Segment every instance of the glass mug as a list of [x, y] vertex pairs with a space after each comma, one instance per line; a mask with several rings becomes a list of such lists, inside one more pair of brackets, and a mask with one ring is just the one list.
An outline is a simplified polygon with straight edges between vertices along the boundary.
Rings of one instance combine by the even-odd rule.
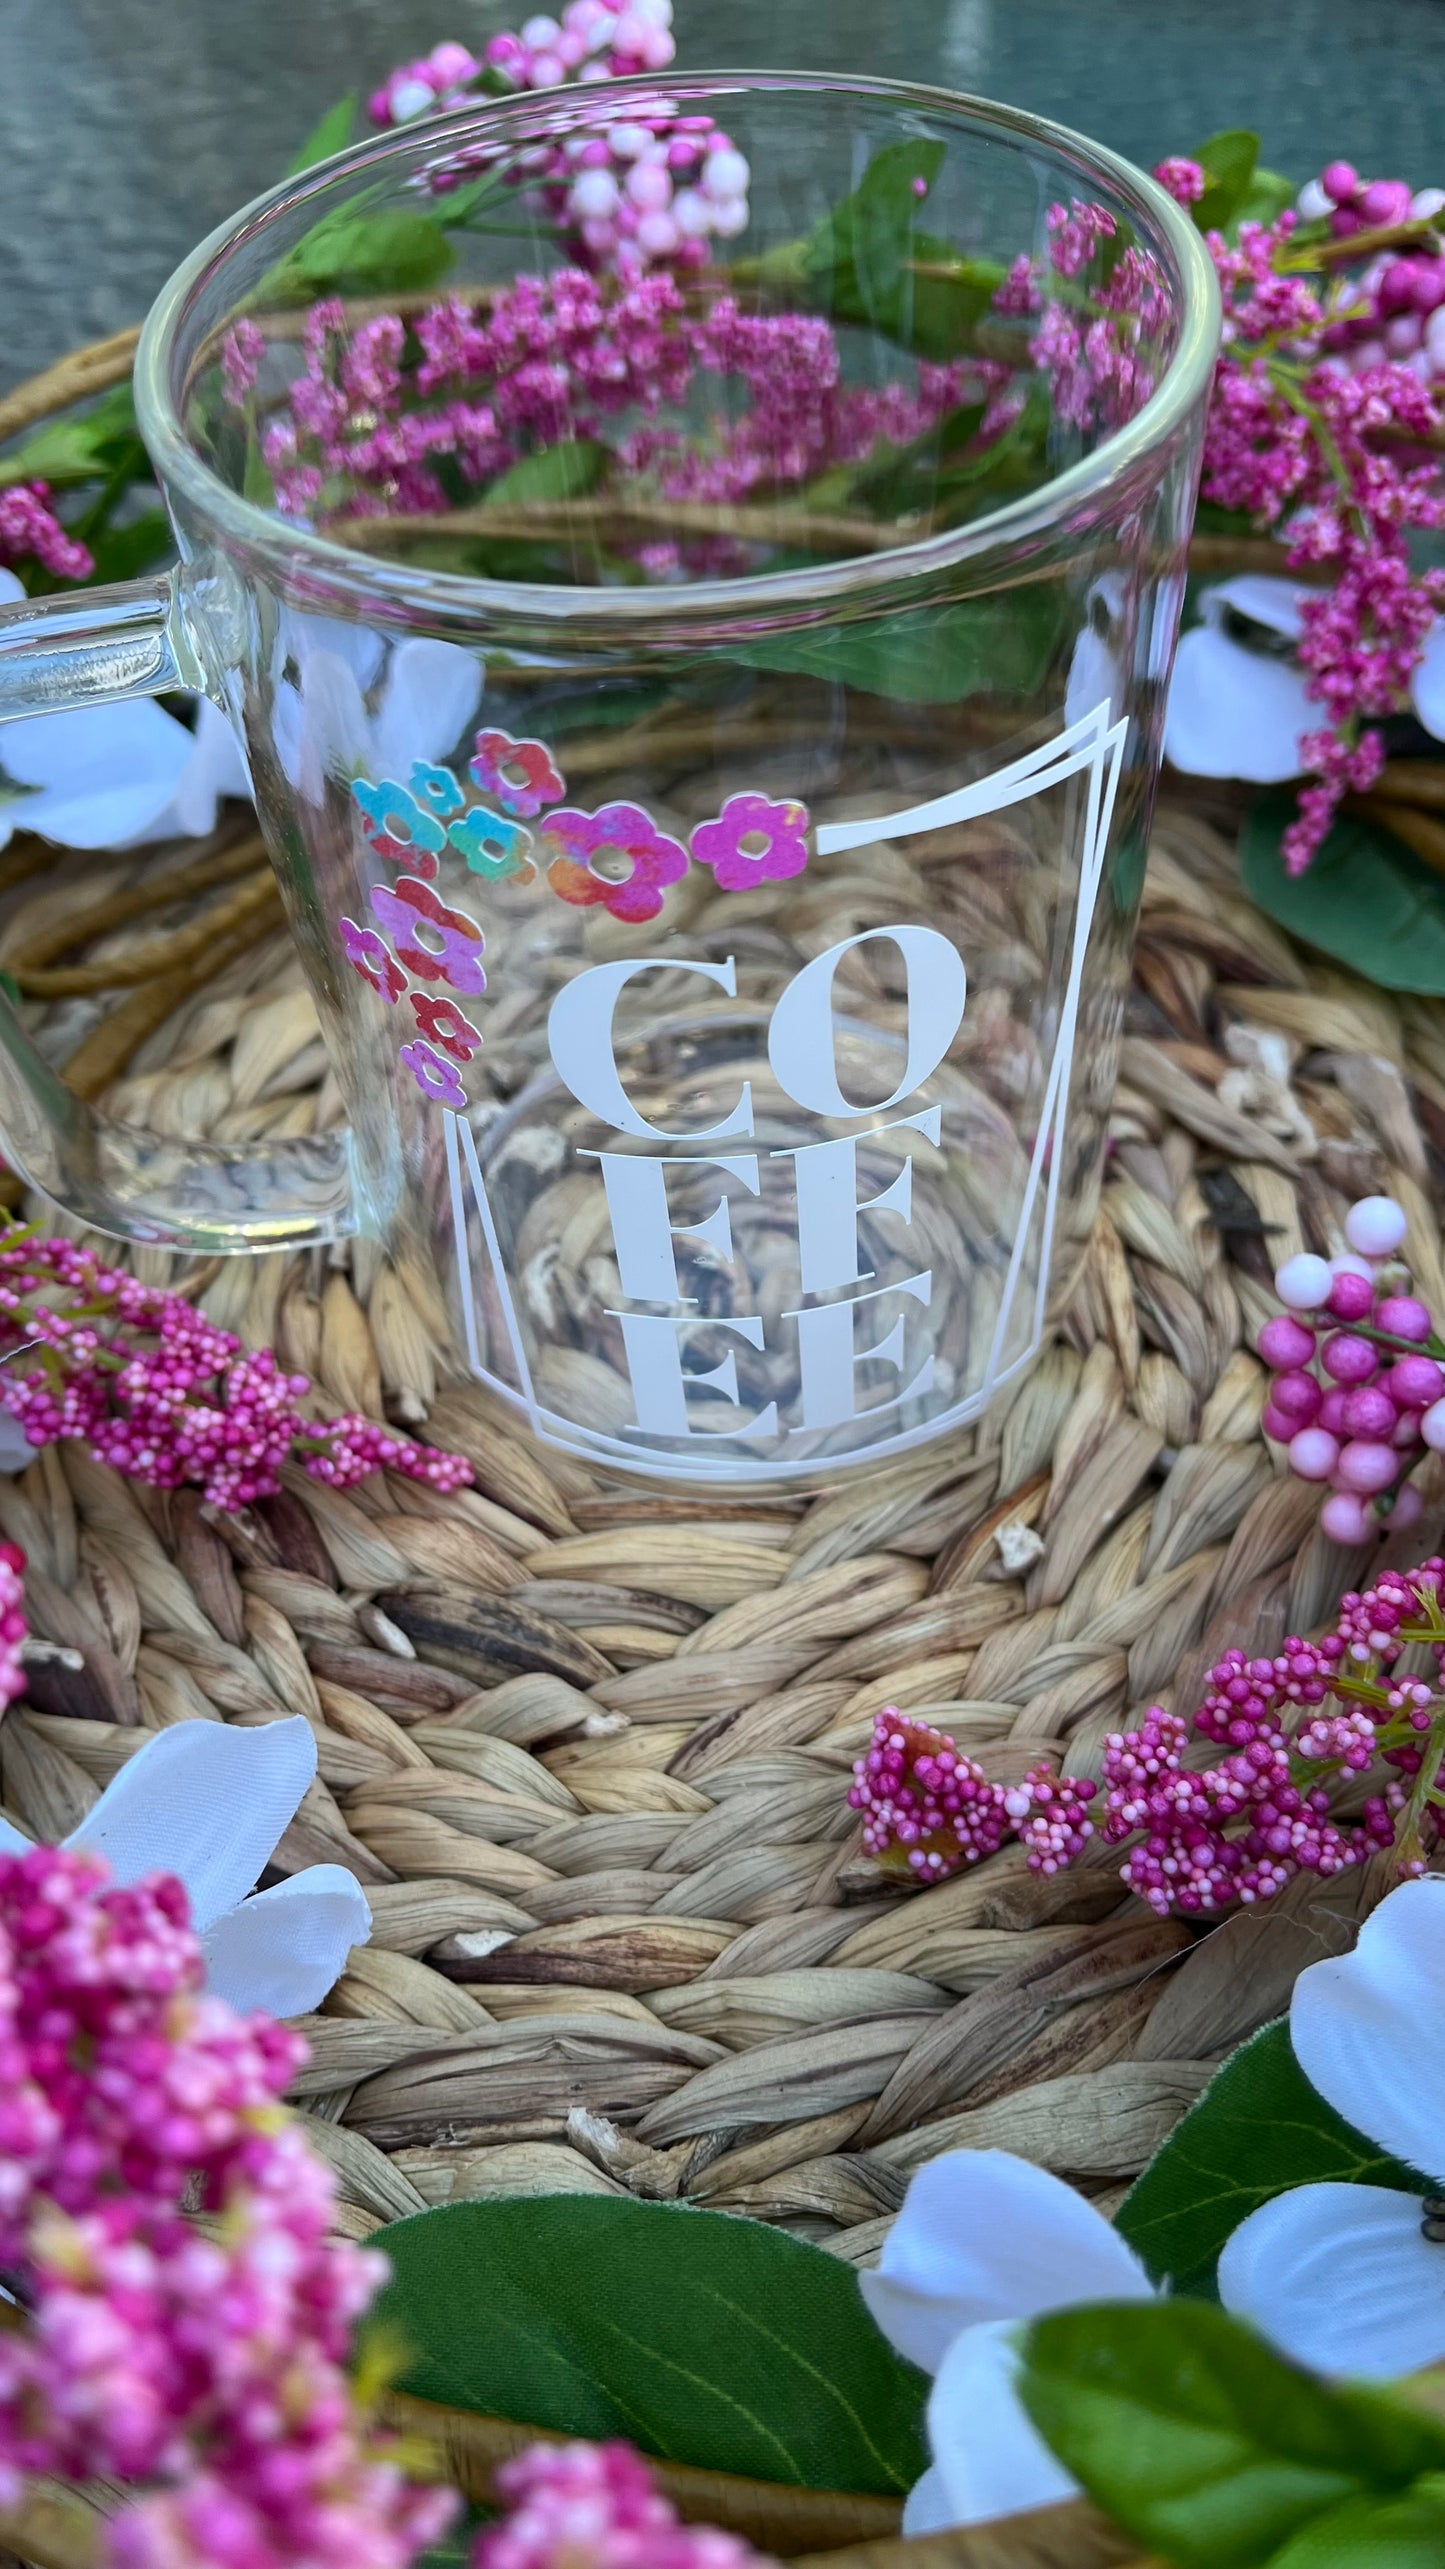
[[[179, 1144], [108, 1121], [68, 1094], [3, 1002], [0, 1122], [6, 1156], [42, 1192], [85, 1222], [134, 1240], [209, 1253], [377, 1235], [460, 1360], [547, 1442], [602, 1466], [697, 1485], [825, 1482], [845, 1468], [885, 1462], [974, 1418], [1041, 1345], [1073, 1282], [1097, 1196], [1219, 315], [1213, 274], [1193, 225], [1158, 187], [1112, 155], [1026, 115], [919, 87], [743, 73], [576, 87], [470, 108], [339, 156], [264, 198], [197, 250], [158, 300], [141, 341], [135, 397], [181, 560], [168, 578], [52, 598], [0, 614], [0, 717], [168, 689], [199, 690], [222, 706], [244, 745], [262, 823], [349, 1124], [309, 1142], [242, 1148]], [[567, 268], [565, 176], [726, 126], [732, 191], [721, 272], [699, 249], [621, 355], [593, 331], [538, 398], [561, 403], [540, 481], [530, 465], [469, 507], [458, 475], [496, 433], [505, 361], [492, 343], [531, 279]], [[451, 256], [444, 281], [375, 292], [379, 242]], [[628, 399], [621, 499], [588, 502], [597, 443]], [[514, 369], [504, 396], [519, 417], [533, 379]], [[599, 348], [624, 392], [595, 394]], [[469, 364], [492, 402], [461, 401]]]

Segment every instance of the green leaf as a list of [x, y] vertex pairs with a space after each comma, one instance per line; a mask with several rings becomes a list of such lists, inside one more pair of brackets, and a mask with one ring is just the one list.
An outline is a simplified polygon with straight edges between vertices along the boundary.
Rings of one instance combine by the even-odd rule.
[[372, 2316], [407, 2349], [398, 2387], [425, 2399], [591, 2438], [624, 2437], [659, 2458], [805, 2486], [891, 2494], [908, 2488], [924, 2464], [920, 2429], [927, 2383], [893, 2353], [865, 2312], [852, 2271], [839, 2260], [762, 2224], [685, 2207], [605, 2198], [558, 2197], [453, 2205], [418, 2215], [376, 2235], [393, 2272]]
[[1292, 793], [1263, 796], [1248, 813], [1238, 844], [1244, 887], [1265, 913], [1295, 935], [1386, 988], [1430, 995], [1445, 994], [1445, 880], [1390, 831], [1371, 821], [1346, 815], [1338, 820], [1303, 875], [1287, 876], [1280, 853], [1280, 837], [1295, 813]]
[[1295, 181], [1287, 175], [1257, 166], [1249, 187], [1228, 228], [1231, 237], [1237, 237], [1239, 226], [1246, 221], [1267, 225], [1273, 224], [1284, 210], [1294, 204], [1298, 192]]
[[1295, 2059], [1284, 2019], [1259, 2032], [1227, 2061], [1133, 2186], [1116, 2215], [1116, 2225], [1157, 2281], [1190, 2290], [1211, 2288], [1214, 2267], [1223, 2245], [1246, 2216], [1281, 2192], [1303, 2183], [1344, 2180], [1424, 2193], [1427, 2183], [1346, 2124], [1311, 2087]]
[[569, 438], [526, 455], [487, 486], [485, 505], [556, 501], [585, 495], [594, 488], [608, 460], [607, 450], [593, 440]]
[[803, 273], [810, 300], [836, 320], [870, 325], [911, 346], [918, 313], [915, 279], [908, 262], [921, 256], [930, 263], [953, 260], [949, 246], [917, 232], [917, 220], [926, 192], [942, 165], [947, 147], [940, 141], [908, 137], [874, 154], [857, 189], [817, 225], [804, 250]]
[[298, 175], [347, 147], [352, 140], [357, 98], [352, 92], [328, 109], [310, 133], [289, 165], [286, 176]]
[[435, 283], [453, 264], [454, 252], [437, 217], [404, 207], [370, 214], [352, 205], [330, 211], [268, 272], [257, 292], [257, 302], [288, 300], [309, 301], [321, 295], [421, 290]]
[[980, 600], [772, 637], [737, 649], [733, 659], [752, 667], [807, 675], [906, 702], [951, 703], [978, 692], [1032, 695], [1042, 682], [1061, 631], [1062, 603], [1049, 589], [1037, 587]]
[[1223, 230], [1237, 217], [1249, 193], [1258, 162], [1259, 136], [1245, 129], [1231, 129], [1209, 138], [1194, 156], [1205, 172], [1207, 183], [1204, 195], [1190, 210], [1200, 231]]
[[108, 527], [94, 538], [88, 539], [95, 566], [92, 578], [96, 583], [132, 580], [170, 557], [174, 550], [174, 536], [169, 518], [163, 509], [150, 510], [119, 527]]
[[1273, 2556], [1269, 2569], [1445, 2569], [1445, 2491], [1430, 2479], [1395, 2501], [1382, 2504], [1375, 2498], [1354, 2499], [1317, 2517]]
[[56, 488], [110, 476], [121, 470], [148, 474], [150, 469], [136, 424], [130, 379], [111, 387], [84, 415], [49, 421], [0, 460], [0, 486], [28, 479], [44, 479]]
[[1096, 2502], [1129, 2534], [1182, 2569], [1262, 2569], [1282, 2542], [1325, 2512], [1369, 2491], [1385, 2497], [1404, 2493], [1422, 2472], [1438, 2471], [1445, 2460], [1445, 2425], [1380, 2390], [1330, 2389], [1283, 2361], [1255, 2333], [1216, 2308], [1183, 2300], [1057, 2311], [1032, 2324], [1019, 2386], [1024, 2405], [1053, 2450]]

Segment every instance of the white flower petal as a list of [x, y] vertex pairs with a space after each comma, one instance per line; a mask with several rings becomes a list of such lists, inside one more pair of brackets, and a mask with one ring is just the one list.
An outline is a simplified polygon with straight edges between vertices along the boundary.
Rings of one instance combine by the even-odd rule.
[[1198, 602], [1204, 623], [1219, 627], [1227, 609], [1290, 640], [1297, 640], [1303, 630], [1302, 605], [1312, 593], [1307, 585], [1280, 576], [1265, 574], [1241, 574], [1203, 591]]
[[1217, 2272], [1224, 2307], [1249, 2320], [1291, 2359], [1326, 2373], [1387, 2378], [1445, 2359], [1445, 2248], [1421, 2236], [1421, 2197], [1360, 2184], [1324, 2183], [1299, 2187], [1268, 2202], [1246, 2220], [1224, 2248]]
[[117, 838], [117, 846], [140, 846], [188, 835], [205, 836], [215, 827], [218, 801], [226, 795], [253, 799], [250, 777], [237, 739], [225, 714], [209, 698], [198, 699], [196, 726], [191, 736], [191, 752], [168, 803], [156, 817], [125, 839]]
[[941, 2367], [928, 2404], [928, 2430], [935, 2475], [942, 2484], [951, 2526], [978, 2523], [1062, 2501], [1077, 2494], [1077, 2484], [1049, 2450], [1022, 2407], [1015, 2388], [1020, 2359], [1015, 2325], [996, 2322], [968, 2329], [952, 2346]]
[[119, 1882], [129, 1883], [156, 1869], [180, 1876], [190, 1895], [193, 1925], [202, 1933], [242, 1900], [255, 1883], [315, 1774], [317, 1758], [314, 1734], [301, 1716], [248, 1729], [204, 1720], [182, 1722], [157, 1734], [128, 1761], [66, 1844], [105, 1856]]
[[904, 2503], [900, 2531], [906, 2539], [950, 2529], [954, 2521], [945, 2484], [937, 2467], [930, 2467], [914, 2485]]
[[7, 568], [0, 569], [0, 604], [9, 604], [21, 602], [26, 596], [23, 584], [15, 573]]
[[1148, 2298], [1152, 2289], [1135, 2255], [1103, 2216], [1058, 2177], [1004, 2151], [950, 2152], [926, 2164], [913, 2178], [876, 2270], [859, 2274], [861, 2293], [874, 2320], [898, 2351], [928, 2371], [937, 2369], [958, 2332], [985, 2321], [1012, 2320], [1086, 2301]]
[[315, 650], [307, 662], [301, 691], [285, 688], [277, 695], [278, 716], [284, 698], [295, 697], [294, 714], [288, 706], [284, 722], [276, 722], [275, 735], [285, 774], [303, 797], [314, 805], [322, 803], [328, 779], [349, 780], [352, 775], [369, 770], [371, 762], [370, 735], [361, 686], [351, 665], [339, 655]]
[[1087, 625], [1079, 634], [1072, 654], [1066, 686], [1064, 720], [1068, 726], [1080, 721], [1100, 703], [1106, 708], [1106, 721], [1115, 720], [1115, 706], [1121, 694], [1121, 673], [1118, 655], [1105, 635]]
[[18, 1830], [7, 1820], [0, 1816], [0, 1855], [23, 1855], [31, 1851], [35, 1842]]
[[1185, 634], [1180, 641], [1166, 708], [1164, 743], [1166, 756], [1180, 772], [1266, 783], [1283, 781], [1300, 773], [1299, 738], [1320, 723], [1320, 709], [1307, 697], [1305, 673], [1292, 663], [1252, 651], [1205, 623]]
[[304, 681], [311, 660], [319, 651], [340, 659], [350, 668], [361, 689], [369, 688], [379, 673], [385, 653], [385, 644], [381, 636], [368, 626], [337, 618], [300, 613], [290, 608], [281, 609], [273, 664], [279, 684], [288, 661], [293, 661]]
[[[1425, 2030], [1439, 2025], [1445, 2008], [1445, 1879], [1414, 1880], [1399, 1887], [1366, 1919], [1352, 1953], [1308, 1966], [1294, 1985], [1289, 2018], [1292, 2047], [1306, 2078], [1336, 2111], [1385, 2150], [1433, 2179], [1445, 2176], [1445, 2053]], [[1445, 2308], [1445, 2261], [1439, 2271]]]
[[1445, 739], [1445, 619], [1438, 617], [1432, 622], [1426, 637], [1421, 657], [1412, 676], [1410, 690], [1416, 713], [1423, 726], [1438, 738]]
[[150, 698], [138, 698], [110, 705], [89, 706], [8, 723], [0, 740], [0, 764], [16, 782], [36, 789], [12, 815], [17, 823], [65, 846], [96, 849], [136, 838], [166, 812], [195, 749], [191, 732]]
[[376, 776], [405, 780], [414, 759], [440, 760], [449, 754], [472, 719], [480, 699], [484, 669], [479, 659], [456, 644], [414, 637], [401, 643], [394, 653], [375, 727]]
[[360, 1883], [343, 1867], [329, 1864], [311, 1867], [266, 1891], [249, 1898], [217, 1920], [203, 1938], [209, 1988], [243, 2013], [258, 2009], [280, 2018], [315, 2009], [340, 1976], [352, 1947], [368, 1941], [373, 1921]]

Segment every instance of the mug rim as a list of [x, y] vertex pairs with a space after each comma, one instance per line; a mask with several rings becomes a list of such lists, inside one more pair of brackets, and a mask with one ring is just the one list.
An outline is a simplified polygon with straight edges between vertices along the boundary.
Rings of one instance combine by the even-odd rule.
[[440, 151], [473, 136], [480, 123], [492, 134], [572, 96], [572, 86], [485, 99], [443, 117], [421, 119], [353, 145], [257, 196], [205, 237], [170, 276], [146, 318], [133, 367], [138, 424], [164, 491], [181, 493], [224, 545], [267, 559], [282, 590], [294, 589], [300, 573], [312, 605], [326, 595], [345, 605], [378, 600], [442, 620], [499, 617], [511, 624], [585, 624], [637, 640], [649, 626], [668, 630], [794, 608], [804, 622], [854, 599], [875, 606], [892, 592], [1037, 538], [1171, 441], [1209, 388], [1220, 335], [1221, 299], [1215, 267], [1191, 218], [1157, 181], [1121, 155], [1051, 119], [939, 85], [801, 71], [744, 69], [637, 75], [598, 86], [607, 102], [706, 101], [764, 91], [849, 98], [943, 117], [1072, 159], [1144, 214], [1163, 235], [1176, 262], [1181, 306], [1179, 340], [1157, 385], [1133, 418], [1040, 487], [958, 528], [838, 562], [646, 589], [502, 580], [391, 563], [266, 510], [229, 486], [193, 447], [178, 415], [170, 373], [178, 339], [197, 293], [224, 257], [276, 217], [327, 191], [336, 180], [414, 152], [422, 137]]

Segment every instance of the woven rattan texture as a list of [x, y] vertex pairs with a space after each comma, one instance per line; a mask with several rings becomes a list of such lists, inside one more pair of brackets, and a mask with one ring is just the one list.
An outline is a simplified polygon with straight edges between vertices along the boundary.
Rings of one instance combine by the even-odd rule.
[[[1201, 1672], [1227, 1643], [1258, 1650], [1319, 1623], [1364, 1563], [1320, 1541], [1312, 1493], [1276, 1475], [1257, 1431], [1264, 1377], [1250, 1349], [1280, 1256], [1335, 1245], [1345, 1203], [1382, 1186], [1406, 1203], [1422, 1290], [1445, 1307], [1435, 1143], [1445, 1140], [1445, 1027], [1427, 1003], [1391, 998], [1291, 946], [1240, 895], [1225, 812], [1166, 802], [1155, 830], [1104, 1204], [1063, 1336], [977, 1430], [829, 1497], [717, 1504], [640, 1494], [533, 1451], [475, 1390], [449, 1385], [423, 1293], [368, 1246], [194, 1269], [189, 1284], [218, 1319], [312, 1375], [330, 1400], [416, 1425], [471, 1456], [477, 1488], [452, 1498], [380, 1479], [341, 1499], [302, 1479], [240, 1520], [136, 1488], [67, 1449], [0, 1483], [0, 1526], [30, 1554], [33, 1627], [83, 1662], [47, 1661], [0, 1731], [4, 1807], [36, 1836], [64, 1835], [151, 1729], [194, 1716], [253, 1724], [301, 1710], [318, 1735], [320, 1778], [276, 1855], [278, 1871], [339, 1859], [365, 1882], [376, 1928], [316, 2020], [299, 2096], [359, 2233], [426, 2203], [554, 2189], [680, 2197], [773, 2221], [861, 2262], [872, 2258], [915, 2167], [961, 2142], [1019, 2150], [1112, 2203], [1233, 2043], [1280, 2009], [1301, 1964], [1344, 1942], [1384, 1878], [1314, 1882], [1202, 1939], [1122, 1899], [1113, 1858], [1046, 1881], [1010, 1849], [938, 1888], [899, 1891], [859, 1859], [848, 1771], [885, 1703], [926, 1715], [1007, 1779], [1046, 1750], [1089, 1772], [1107, 1732], [1151, 1700], [1190, 1709]], [[310, 1001], [235, 819], [207, 895], [204, 849], [63, 860], [20, 839], [0, 862], [13, 889], [0, 958], [32, 990], [45, 1049], [124, 1115], [179, 1135], [309, 1134], [340, 1114]], [[1445, 1515], [1434, 1483], [1410, 1558], [1431, 1549]], [[177, 1283], [184, 1270], [142, 1252], [141, 1271]]]

